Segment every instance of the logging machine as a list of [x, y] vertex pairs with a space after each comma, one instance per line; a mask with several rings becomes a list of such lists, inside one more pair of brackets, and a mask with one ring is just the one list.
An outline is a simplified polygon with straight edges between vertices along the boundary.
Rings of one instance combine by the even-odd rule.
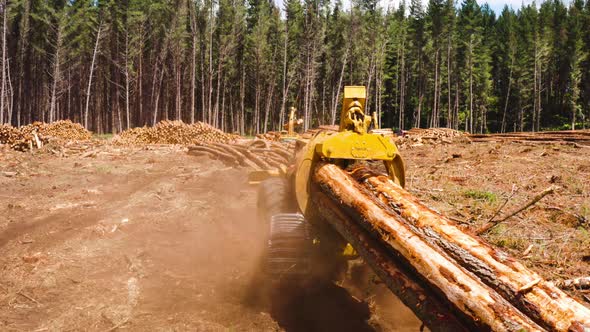
[[[258, 200], [260, 214], [269, 232], [265, 263], [267, 274], [281, 295], [282, 286], [303, 283], [304, 288], [337, 279], [347, 266], [347, 259], [360, 256], [375, 273], [431, 331], [590, 331], [590, 310], [520, 263], [460, 229], [448, 219], [423, 205], [404, 189], [404, 165], [396, 147], [373, 122], [375, 118], [365, 114], [366, 91], [364, 87], [345, 87], [339, 131], [321, 131], [308, 140], [297, 139], [295, 161], [288, 168], [273, 171], [276, 176], [265, 179], [259, 187]], [[383, 162], [387, 176], [375, 171], [375, 162]]]
[[[335, 164], [344, 169], [356, 163], [366, 161], [382, 161], [390, 179], [404, 187], [405, 177], [404, 163], [396, 147], [388, 138], [370, 131], [372, 122], [376, 124], [375, 117], [365, 114], [366, 90], [364, 86], [345, 86], [339, 131], [321, 131], [309, 140], [297, 139], [295, 162], [286, 170], [265, 173], [269, 178], [261, 182], [258, 195], [258, 204], [259, 214], [264, 223], [269, 225], [269, 232], [266, 262], [266, 270], [273, 281], [313, 279], [314, 275], [328, 275], [342, 268], [346, 258], [356, 257], [356, 251], [329, 225], [323, 221], [313, 209], [311, 190], [311, 171], [319, 162]], [[259, 183], [262, 175], [251, 175], [251, 179], [256, 178]]]

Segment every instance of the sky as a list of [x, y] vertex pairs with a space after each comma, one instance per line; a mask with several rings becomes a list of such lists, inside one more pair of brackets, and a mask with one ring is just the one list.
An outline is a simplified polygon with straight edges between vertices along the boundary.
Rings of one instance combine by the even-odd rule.
[[[488, 3], [488, 4], [493, 11], [499, 15], [506, 4], [507, 5], [512, 8], [516, 11], [524, 5], [522, 4], [527, 5], [533, 2], [533, 0], [489, 0], [485, 1], [481, 0], [477, 0], [480, 5], [484, 3]], [[400, 1], [401, 0], [380, 0], [381, 5], [385, 8], [390, 4], [395, 6], [396, 8]], [[429, 0], [422, 0], [425, 7]], [[461, 3], [461, 0], [455, 2]], [[407, 4], [410, 2], [406, 0]]]
[[[512, 8], [516, 11], [524, 5], [527, 5], [533, 2], [533, 0], [486, 0], [488, 1], [481, 0], [477, 0], [480, 5], [487, 2], [491, 9], [498, 15], [500, 14], [504, 6], [507, 5]], [[380, 3], [383, 8], [387, 8], [388, 6], [392, 6], [397, 7], [401, 0], [380, 0]], [[350, 6], [350, 0], [342, 0], [345, 8]], [[275, 2], [280, 8], [284, 7], [282, 6], [283, 0], [275, 0]], [[429, 0], [422, 0], [425, 8]], [[406, 0], [406, 3], [409, 5], [410, 0]], [[461, 0], [457, 0], [457, 2], [461, 3]], [[540, 3], [540, 0], [537, 0], [537, 3]], [[565, 2], [569, 2], [568, 0]]]

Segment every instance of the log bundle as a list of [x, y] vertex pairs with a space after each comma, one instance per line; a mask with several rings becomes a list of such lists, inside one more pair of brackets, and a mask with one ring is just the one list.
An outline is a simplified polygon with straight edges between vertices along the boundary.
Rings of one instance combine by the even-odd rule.
[[[415, 273], [421, 284], [444, 303], [448, 303], [471, 323], [476, 322], [480, 327], [497, 331], [545, 330], [556, 331], [583, 331], [590, 328], [590, 310], [504, 253], [493, 248], [475, 236], [463, 232], [450, 220], [426, 207], [402, 188], [381, 175], [363, 167], [352, 170], [349, 174], [332, 164], [322, 164], [313, 171], [312, 184], [322, 193], [314, 200], [319, 206], [320, 214], [337, 225], [342, 223], [339, 215], [343, 214], [366, 231], [392, 255], [396, 257], [403, 267]], [[333, 205], [322, 203], [322, 196], [329, 197]], [[437, 325], [430, 328], [438, 331]]]
[[171, 121], [165, 120], [160, 122], [153, 127], [143, 127], [133, 128], [125, 131], [113, 138], [113, 143], [117, 145], [128, 146], [132, 146], [154, 144], [173, 144], [186, 145], [195, 144], [203, 142], [228, 143], [236, 140], [239, 136], [226, 133], [208, 124], [202, 122], [198, 122], [193, 124], [187, 124], [181, 121]]
[[567, 131], [557, 131], [535, 132], [520, 132], [497, 134], [476, 134], [468, 135], [473, 142], [528, 142], [540, 144], [566, 143], [583, 145], [584, 146], [590, 146], [590, 130], [571, 130]]
[[407, 131], [404, 131], [401, 137], [396, 138], [396, 145], [401, 148], [409, 148], [417, 146], [428, 145], [450, 144], [455, 143], [468, 143], [470, 139], [468, 134], [460, 131], [447, 128], [432, 128], [426, 129], [418, 128], [414, 128]]
[[62, 120], [51, 123], [34, 122], [34, 123], [18, 128], [7, 125], [0, 125], [0, 143], [8, 145], [14, 150], [25, 151], [35, 148], [40, 148], [45, 144], [51, 140], [66, 141], [82, 141], [89, 140], [93, 135], [81, 125], [77, 123], [74, 123], [69, 120]]
[[202, 142], [188, 147], [188, 154], [198, 157], [205, 157], [222, 161], [225, 165], [239, 168], [244, 167], [253, 170], [267, 170], [285, 168], [290, 164], [294, 153], [294, 146], [291, 144], [284, 144], [277, 142], [257, 139], [240, 143], [234, 143]]
[[43, 138], [50, 137], [75, 141], [89, 140], [92, 136], [91, 132], [85, 129], [81, 124], [73, 122], [69, 120], [61, 120], [56, 122], [48, 123], [34, 122], [34, 123], [21, 127], [20, 130], [24, 135], [31, 135], [36, 132]]
[[281, 132], [275, 131], [270, 131], [262, 134], [258, 134], [255, 136], [259, 139], [271, 141], [275, 141], [277, 142], [281, 140], [281, 136], [282, 136]]

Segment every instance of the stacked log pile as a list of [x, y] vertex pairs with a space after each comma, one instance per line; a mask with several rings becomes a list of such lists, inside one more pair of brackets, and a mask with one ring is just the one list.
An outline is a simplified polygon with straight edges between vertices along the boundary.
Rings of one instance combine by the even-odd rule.
[[521, 142], [528, 142], [542, 144], [552, 144], [558, 142], [583, 145], [586, 146], [590, 146], [590, 130], [577, 130], [573, 131], [558, 131], [534, 132], [520, 132], [497, 134], [474, 134], [469, 136], [473, 142], [488, 142], [493, 141], [508, 142], [512, 141]]
[[47, 124], [47, 123], [36, 122], [19, 128], [15, 128], [7, 125], [0, 126], [0, 143], [9, 145], [12, 149], [20, 151], [26, 151], [35, 148], [40, 148], [45, 144], [52, 140], [62, 141], [83, 141], [91, 139], [91, 133], [82, 126], [69, 120], [63, 120]]
[[426, 129], [419, 128], [415, 128], [404, 132], [403, 136], [396, 139], [396, 143], [398, 147], [409, 148], [417, 146], [430, 145], [460, 143], [465, 143], [470, 141], [469, 135], [463, 132], [447, 128], [432, 128]]
[[226, 133], [208, 124], [200, 122], [192, 124], [187, 124], [181, 121], [172, 121], [164, 120], [152, 127], [135, 128], [124, 131], [113, 139], [113, 144], [129, 146], [155, 144], [173, 144], [186, 145], [195, 144], [203, 142], [224, 143], [228, 143], [233, 141], [239, 136]]
[[[417, 199], [383, 175], [379, 175], [364, 167], [357, 168], [348, 173], [332, 164], [321, 164], [312, 172], [312, 190], [313, 200], [324, 217], [338, 229], [347, 228], [338, 220], [349, 219], [369, 234], [403, 267], [419, 278], [419, 283], [430, 290], [428, 295], [438, 297], [441, 302], [450, 304], [460, 319], [464, 319], [467, 325], [477, 323], [476, 329], [489, 329], [497, 331], [544, 331], [587, 331], [590, 327], [590, 310], [547, 281], [503, 253], [493, 248], [475, 236], [463, 232], [450, 220], [421, 204]], [[340, 232], [351, 241], [356, 240], [346, 232]], [[369, 262], [377, 271], [380, 267], [378, 262]], [[436, 324], [429, 326], [432, 330], [442, 330]], [[414, 308], [416, 313], [420, 316], [419, 308]], [[406, 301], [409, 306], [416, 305]]]
[[267, 170], [287, 167], [290, 163], [293, 156], [294, 146], [291, 144], [283, 144], [271, 141], [255, 139], [251, 141], [240, 143], [221, 143], [215, 142], [211, 143], [201, 142], [188, 148], [188, 154], [198, 157], [205, 157], [222, 161], [228, 166], [237, 167], [244, 167], [256, 170]]
[[263, 140], [279, 142], [281, 138], [281, 133], [276, 131], [270, 131], [263, 134], [260, 134], [256, 135], [256, 138]]
[[52, 137], [69, 141], [79, 141], [92, 139], [92, 134], [79, 123], [74, 123], [69, 120], [61, 120], [49, 124], [38, 122], [21, 127], [20, 130], [23, 135], [31, 135], [36, 132], [40, 136], [44, 138]]
[[16, 146], [12, 146], [21, 139], [21, 134], [19, 130], [18, 129], [8, 125], [0, 125], [0, 144], [4, 144], [9, 146], [14, 149], [15, 149]]

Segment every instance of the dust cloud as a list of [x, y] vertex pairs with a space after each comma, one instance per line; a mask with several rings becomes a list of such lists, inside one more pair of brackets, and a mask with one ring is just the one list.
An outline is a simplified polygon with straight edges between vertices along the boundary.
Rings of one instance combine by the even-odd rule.
[[303, 288], [291, 284], [270, 291], [261, 269], [261, 259], [266, 243], [267, 232], [258, 218], [256, 207], [256, 188], [249, 186], [244, 171], [228, 170], [215, 161], [198, 159], [163, 148], [155, 151], [134, 150], [116, 155], [100, 155], [93, 159], [44, 157], [39, 161], [28, 156], [19, 164], [23, 171], [51, 175], [36, 178], [34, 182], [16, 178], [2, 180], [3, 194], [0, 198], [0, 218], [0, 262], [5, 273], [0, 274], [0, 331], [36, 330], [141, 331], [147, 330], [216, 331], [229, 329], [239, 331], [393, 331], [417, 331], [421, 323], [406, 318], [397, 307], [380, 298], [390, 292], [373, 286], [354, 289], [345, 278], [342, 283], [312, 282]]

